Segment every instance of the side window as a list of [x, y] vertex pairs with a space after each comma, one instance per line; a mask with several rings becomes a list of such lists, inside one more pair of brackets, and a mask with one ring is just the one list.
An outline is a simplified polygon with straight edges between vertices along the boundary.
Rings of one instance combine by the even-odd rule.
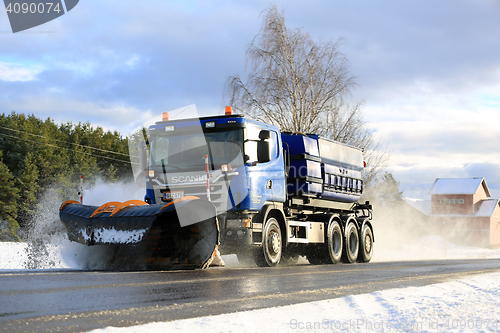
[[165, 164], [168, 164], [169, 148], [169, 137], [164, 137], [158, 136], [160, 137], [154, 137], [150, 151], [150, 165], [155, 166], [161, 165], [161, 160], [163, 159]]
[[271, 146], [271, 156], [272, 158], [276, 158], [279, 156], [278, 141], [277, 133], [273, 131], [271, 131], [270, 148]]
[[[244, 146], [245, 154], [245, 163], [251, 163], [257, 161], [257, 143], [260, 139], [259, 138], [259, 133], [263, 129], [252, 124], [248, 124], [245, 130], [245, 142]], [[270, 139], [268, 140], [270, 145], [271, 159], [277, 158], [279, 154], [278, 143], [278, 134], [274, 131], [270, 131], [271, 135]]]

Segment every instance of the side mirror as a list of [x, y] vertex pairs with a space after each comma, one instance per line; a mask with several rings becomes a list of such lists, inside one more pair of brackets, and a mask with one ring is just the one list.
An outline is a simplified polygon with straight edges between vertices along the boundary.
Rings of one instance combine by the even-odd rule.
[[147, 149], [146, 142], [143, 140], [139, 142], [138, 146], [140, 150], [140, 157], [139, 162], [140, 166], [140, 170], [143, 171], [147, 169]]
[[264, 141], [270, 138], [270, 132], [266, 130], [262, 130], [259, 134], [260, 141], [258, 142], [257, 143], [257, 159], [258, 163], [266, 163], [270, 161], [271, 159], [270, 145], [268, 141]]
[[141, 151], [145, 149], [146, 148], [146, 144], [145, 140], [141, 140], [138, 144], [139, 151], [140, 149]]
[[267, 140], [271, 138], [271, 134], [269, 130], [261, 130], [259, 133], [259, 139], [262, 140]]

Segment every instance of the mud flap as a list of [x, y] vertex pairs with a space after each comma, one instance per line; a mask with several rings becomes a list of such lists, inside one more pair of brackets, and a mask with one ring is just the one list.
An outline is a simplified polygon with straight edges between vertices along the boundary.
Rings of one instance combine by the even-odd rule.
[[66, 228], [69, 240], [88, 245], [99, 245], [108, 246], [113, 249], [113, 256], [110, 261], [110, 269], [124, 270], [179, 269], [192, 269], [208, 267], [215, 256], [218, 248], [220, 233], [214, 205], [210, 202], [193, 197], [187, 197], [167, 204], [149, 205], [139, 201], [117, 202], [108, 203], [99, 207], [82, 205], [74, 201], [66, 201], [60, 208], [60, 219]]

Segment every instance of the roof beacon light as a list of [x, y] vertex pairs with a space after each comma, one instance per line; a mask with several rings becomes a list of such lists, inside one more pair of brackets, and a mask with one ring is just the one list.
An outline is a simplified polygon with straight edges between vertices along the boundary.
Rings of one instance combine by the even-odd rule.
[[230, 106], [226, 106], [225, 109], [225, 115], [232, 115], [232, 107]]
[[169, 113], [167, 112], [163, 112], [162, 121], [169, 121]]

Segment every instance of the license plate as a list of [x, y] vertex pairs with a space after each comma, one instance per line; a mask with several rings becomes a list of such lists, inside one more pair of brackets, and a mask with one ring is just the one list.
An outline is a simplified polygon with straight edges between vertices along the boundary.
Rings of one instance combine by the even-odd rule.
[[179, 199], [184, 197], [184, 192], [182, 191], [174, 191], [172, 192], [164, 192], [163, 195], [164, 200], [172, 200]]

